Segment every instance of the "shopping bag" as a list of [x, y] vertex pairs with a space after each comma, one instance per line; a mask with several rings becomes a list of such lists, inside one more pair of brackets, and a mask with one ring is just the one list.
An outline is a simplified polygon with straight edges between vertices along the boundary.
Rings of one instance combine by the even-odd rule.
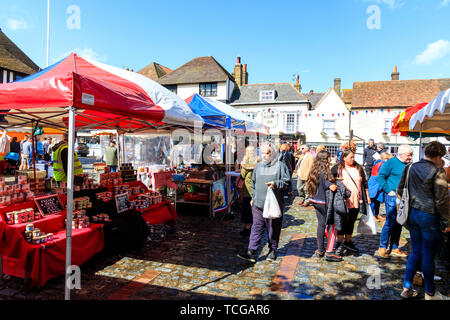
[[361, 216], [360, 222], [359, 223], [357, 227], [357, 232], [361, 234], [372, 235], [376, 235], [377, 233], [375, 220], [371, 209], [370, 205], [366, 205], [367, 214]]
[[398, 224], [403, 225], [407, 222], [409, 213], [409, 192], [408, 188], [409, 174], [412, 164], [408, 169], [405, 184], [403, 191], [402, 197], [400, 201], [399, 205], [397, 208], [397, 215], [396, 220]]
[[269, 186], [268, 188], [264, 205], [263, 212], [263, 218], [269, 219], [273, 219], [280, 218], [282, 214], [281, 210], [276, 197], [273, 191]]

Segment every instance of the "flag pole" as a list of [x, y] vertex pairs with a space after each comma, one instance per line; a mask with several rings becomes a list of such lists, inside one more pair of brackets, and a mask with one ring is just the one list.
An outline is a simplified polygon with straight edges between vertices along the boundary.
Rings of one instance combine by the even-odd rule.
[[49, 50], [50, 32], [50, 0], [47, 0], [47, 44], [46, 61], [46, 67], [50, 66], [49, 65]]

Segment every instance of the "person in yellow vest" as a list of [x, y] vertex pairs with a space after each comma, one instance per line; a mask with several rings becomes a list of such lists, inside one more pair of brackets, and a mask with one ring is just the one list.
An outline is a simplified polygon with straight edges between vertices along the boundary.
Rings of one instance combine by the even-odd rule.
[[[68, 136], [66, 132], [63, 136], [63, 140], [57, 144], [53, 148], [53, 171], [54, 179], [59, 187], [60, 182], [67, 182], [68, 158]], [[75, 176], [83, 174], [82, 164], [78, 158], [76, 152], [74, 152], [74, 174]], [[75, 185], [76, 183], [76, 179], [74, 179]]]

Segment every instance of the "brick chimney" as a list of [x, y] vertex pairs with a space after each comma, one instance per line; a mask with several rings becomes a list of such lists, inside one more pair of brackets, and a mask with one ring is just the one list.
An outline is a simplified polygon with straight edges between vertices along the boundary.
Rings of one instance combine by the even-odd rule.
[[391, 75], [391, 80], [399, 80], [399, 72], [397, 70], [397, 66], [394, 66], [394, 69]]
[[339, 78], [335, 78], [334, 81], [334, 89], [336, 93], [340, 96], [341, 96], [341, 79]]
[[297, 75], [296, 78], [296, 84], [294, 86], [300, 93], [301, 91], [301, 86], [299, 82], [299, 75]]
[[243, 69], [243, 65], [241, 64], [241, 60], [240, 56], [237, 56], [237, 61], [235, 66], [234, 71], [232, 75], [234, 77], [235, 81], [235, 82], [238, 87], [243, 85], [245, 81], [245, 74]]
[[243, 82], [244, 86], [246, 84], [248, 84], [248, 79], [247, 64], [244, 64], [243, 67]]

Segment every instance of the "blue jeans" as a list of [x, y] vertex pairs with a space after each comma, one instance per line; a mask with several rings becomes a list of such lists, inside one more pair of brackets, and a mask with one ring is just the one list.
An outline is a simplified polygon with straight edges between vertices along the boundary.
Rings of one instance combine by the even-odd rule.
[[107, 166], [110, 168], [110, 172], [117, 172], [117, 166]]
[[392, 249], [398, 249], [402, 226], [396, 222], [397, 213], [396, 202], [396, 197], [392, 196], [386, 195], [385, 200], [386, 216], [386, 220], [382, 229], [380, 237], [380, 248], [387, 249], [389, 241], [392, 246]]
[[407, 262], [404, 280], [404, 287], [410, 289], [413, 281], [413, 277], [420, 267], [420, 262], [424, 278], [425, 292], [431, 295], [435, 294], [434, 277], [435, 268], [434, 259], [439, 241], [440, 230], [439, 217], [417, 209], [411, 208], [408, 219], [408, 223], [410, 234], [412, 250]]
[[381, 202], [375, 199], [376, 198], [371, 198], [371, 203], [370, 205], [372, 212], [375, 217], [379, 215], [379, 210]]

